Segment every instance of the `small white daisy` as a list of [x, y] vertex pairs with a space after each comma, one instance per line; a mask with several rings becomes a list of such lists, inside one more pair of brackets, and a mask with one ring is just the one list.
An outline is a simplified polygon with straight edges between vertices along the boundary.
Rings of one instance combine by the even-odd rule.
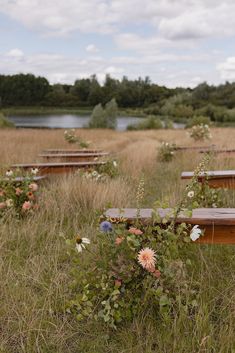
[[117, 163], [114, 159], [113, 164], [113, 166], [116, 168], [117, 167]]
[[11, 170], [7, 170], [6, 175], [7, 177], [11, 177], [13, 175], [13, 171]]
[[202, 231], [199, 227], [198, 229], [199, 225], [195, 225], [192, 229], [190, 235], [190, 237], [192, 241], [196, 241], [202, 234]]
[[77, 236], [76, 241], [76, 248], [79, 253], [82, 252], [83, 249], [85, 249], [87, 244], [90, 244], [90, 240], [87, 238], [82, 238], [79, 236]]
[[31, 171], [32, 174], [35, 175], [37, 174], [39, 170], [37, 169], [39, 168], [32, 168]]
[[193, 198], [194, 196], [194, 191], [189, 191], [187, 195], [189, 198]]

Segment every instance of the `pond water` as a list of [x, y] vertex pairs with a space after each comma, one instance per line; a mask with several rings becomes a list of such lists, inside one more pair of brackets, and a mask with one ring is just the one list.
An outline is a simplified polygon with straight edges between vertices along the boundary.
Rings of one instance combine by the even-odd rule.
[[[56, 128], [68, 129], [73, 128], [80, 128], [87, 127], [90, 119], [90, 117], [86, 115], [82, 116], [83, 115], [67, 114], [60, 115], [52, 114], [48, 114], [44, 115], [20, 116], [14, 115], [8, 117], [10, 121], [14, 122], [16, 127], [29, 128], [47, 128], [51, 129]], [[132, 116], [120, 116], [117, 120], [117, 130], [122, 131], [126, 130], [127, 126], [131, 124], [135, 124], [140, 122], [143, 118], [136, 117]], [[183, 128], [182, 124], [174, 124], [174, 128]]]
[[[57, 115], [55, 114], [51, 115], [46, 115], [22, 116], [13, 115], [8, 117], [10, 121], [15, 123], [16, 127], [33, 128], [50, 128], [48, 129], [57, 128], [61, 128], [65, 129], [74, 128], [80, 128], [87, 127], [90, 119], [90, 117], [86, 115], [82, 116], [82, 115], [69, 114]], [[126, 130], [127, 126], [131, 124], [135, 124], [141, 121], [142, 118], [134, 117], [129, 117], [122, 116], [117, 118], [117, 130], [122, 131]]]

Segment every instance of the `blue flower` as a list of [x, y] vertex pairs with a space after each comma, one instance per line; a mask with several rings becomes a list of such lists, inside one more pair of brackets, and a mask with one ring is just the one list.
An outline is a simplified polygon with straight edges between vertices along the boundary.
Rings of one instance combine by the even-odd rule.
[[107, 221], [103, 221], [100, 225], [100, 229], [101, 231], [106, 233], [107, 232], [111, 232], [113, 228], [112, 229], [112, 225], [111, 223]]

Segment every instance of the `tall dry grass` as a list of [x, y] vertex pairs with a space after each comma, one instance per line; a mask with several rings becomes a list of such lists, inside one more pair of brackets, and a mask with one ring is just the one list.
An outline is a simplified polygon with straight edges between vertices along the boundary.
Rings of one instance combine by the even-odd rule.
[[[66, 303], [71, 297], [70, 286], [71, 278], [70, 274], [71, 266], [64, 238], [73, 238], [78, 232], [92, 239], [96, 236], [99, 215], [106, 206], [116, 207], [135, 206], [135, 195], [139, 178], [144, 175], [145, 185], [145, 198], [142, 205], [150, 207], [155, 200], [168, 198], [173, 205], [180, 199], [184, 184], [180, 179], [180, 173], [184, 170], [192, 170], [201, 158], [197, 152], [177, 153], [175, 160], [168, 164], [158, 162], [156, 151], [162, 140], [175, 142], [179, 145], [192, 145], [193, 143], [183, 131], [171, 131], [113, 132], [84, 130], [79, 132], [85, 140], [93, 141], [93, 146], [110, 151], [121, 161], [121, 176], [104, 184], [82, 179], [77, 175], [57, 176], [41, 187], [39, 202], [41, 208], [32, 216], [23, 220], [11, 219], [0, 221], [0, 353], [7, 353], [126, 353], [182, 353], [189, 352], [232, 353], [235, 346], [234, 332], [235, 326], [234, 318], [235, 268], [235, 254], [234, 247], [225, 247], [193, 246], [189, 253], [184, 255], [192, 261], [192, 277], [200, 288], [199, 307], [196, 319], [186, 322], [183, 314], [175, 317], [173, 321], [166, 323], [155, 323], [150, 313], [137, 319], [130, 325], [125, 325], [116, 332], [109, 331], [104, 326], [90, 321], [79, 323], [65, 311]], [[5, 166], [17, 162], [30, 162], [39, 160], [38, 155], [42, 149], [70, 147], [63, 139], [63, 130], [23, 130], [0, 131], [0, 165]], [[214, 138], [212, 142], [221, 147], [235, 147], [234, 129], [217, 129], [213, 131]], [[222, 154], [211, 161], [211, 168], [234, 168], [235, 154], [225, 158]], [[234, 205], [234, 197], [230, 196], [230, 206]]]

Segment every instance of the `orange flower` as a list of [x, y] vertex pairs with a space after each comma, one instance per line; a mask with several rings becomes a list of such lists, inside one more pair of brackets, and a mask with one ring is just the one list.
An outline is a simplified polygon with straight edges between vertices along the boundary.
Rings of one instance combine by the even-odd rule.
[[22, 204], [22, 208], [25, 212], [26, 211], [30, 209], [32, 205], [30, 201], [25, 201], [23, 205]]
[[156, 256], [155, 251], [147, 247], [139, 251], [138, 256], [138, 261], [144, 269], [149, 270], [147, 271], [153, 272], [153, 268], [155, 268]]
[[33, 191], [34, 192], [38, 190], [38, 185], [36, 183], [32, 183], [29, 185], [29, 189]]
[[23, 192], [24, 191], [19, 188], [16, 188], [15, 190], [15, 194], [18, 196], [22, 194]]
[[32, 192], [28, 192], [27, 195], [28, 199], [33, 200], [35, 198], [33, 193]]
[[119, 245], [123, 242], [124, 238], [123, 236], [118, 236], [115, 241], [115, 244], [118, 245]]
[[142, 235], [143, 233], [141, 230], [134, 227], [131, 227], [129, 230], [130, 233], [136, 235]]

